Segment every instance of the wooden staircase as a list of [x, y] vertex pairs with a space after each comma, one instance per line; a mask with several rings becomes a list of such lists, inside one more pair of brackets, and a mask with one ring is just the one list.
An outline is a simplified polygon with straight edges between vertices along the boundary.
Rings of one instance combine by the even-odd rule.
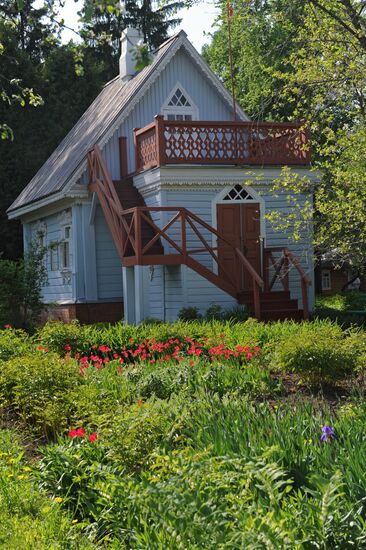
[[[283, 320], [287, 319], [300, 320], [304, 318], [304, 311], [298, 307], [298, 299], [291, 299], [289, 291], [281, 291], [273, 291], [267, 292], [263, 290], [260, 294], [260, 302], [261, 320], [267, 321], [274, 320]], [[254, 310], [253, 296], [251, 292], [241, 292], [238, 296], [238, 302], [248, 307], [249, 311], [253, 312]]]
[[[118, 181], [112, 181], [104, 163], [98, 146], [94, 146], [88, 156], [90, 178], [89, 189], [97, 194], [123, 265], [127, 266], [142, 265], [186, 265], [213, 284], [237, 299], [240, 304], [246, 305], [256, 318], [266, 321], [273, 320], [293, 319], [298, 320], [308, 318], [308, 305], [307, 286], [311, 283], [298, 261], [287, 248], [265, 249], [265, 276], [263, 280], [239, 248], [236, 248], [205, 221], [183, 207], [147, 207], [142, 196], [134, 186], [132, 177], [126, 177]], [[204, 236], [207, 232], [216, 239], [232, 249], [238, 269], [234, 269], [230, 274], [218, 255], [218, 247], [211, 246]], [[303, 310], [298, 309], [298, 301], [291, 298], [289, 290], [289, 279], [290, 267], [300, 275], [302, 292]], [[252, 281], [252, 291], [242, 291], [237, 276], [240, 270], [244, 269]], [[171, 217], [163, 228], [154, 223], [154, 215], [159, 217], [162, 212]], [[211, 260], [212, 269], [197, 259], [197, 255], [204, 255]], [[172, 238], [170, 233], [173, 227], [179, 230], [180, 238]], [[200, 247], [191, 248], [192, 235]], [[283, 290], [275, 290], [276, 282], [283, 286]], [[275, 272], [269, 282], [270, 269]], [[275, 255], [278, 251], [282, 255], [276, 260]], [[165, 251], [162, 242], [167, 246]], [[191, 237], [187, 239], [187, 232]]]
[[[138, 207], [146, 207], [145, 201], [138, 190], [133, 186], [133, 178], [130, 176], [118, 181], [113, 180], [113, 185], [121, 205], [122, 210], [129, 210]], [[142, 246], [144, 246], [153, 239], [155, 233], [151, 225], [144, 220], [142, 220], [141, 229], [141, 234]], [[160, 241], [156, 241], [149, 251], [149, 254], [155, 255], [164, 254], [164, 250]], [[129, 256], [133, 255], [133, 250], [130, 245], [126, 250], [125, 256]], [[127, 223], [131, 223], [133, 214], [131, 214], [126, 216]]]

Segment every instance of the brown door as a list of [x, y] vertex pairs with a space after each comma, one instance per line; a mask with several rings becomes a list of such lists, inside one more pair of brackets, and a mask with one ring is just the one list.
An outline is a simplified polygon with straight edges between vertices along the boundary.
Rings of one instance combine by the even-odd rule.
[[219, 260], [223, 267], [219, 272], [225, 279], [229, 280], [228, 273], [232, 283], [235, 277], [238, 281], [242, 290], [252, 290], [252, 279], [239, 261], [237, 261], [235, 253], [232, 247], [238, 248], [242, 251], [256, 271], [260, 274], [261, 267], [260, 256], [260, 211], [258, 203], [233, 203], [224, 204], [217, 204], [217, 227], [218, 231], [232, 246], [230, 246], [222, 241], [218, 240], [218, 252]]

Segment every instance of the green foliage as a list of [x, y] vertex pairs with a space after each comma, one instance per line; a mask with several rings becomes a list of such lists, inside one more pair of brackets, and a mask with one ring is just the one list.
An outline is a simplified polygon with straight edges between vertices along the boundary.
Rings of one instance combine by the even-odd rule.
[[65, 541], [67, 541], [67, 548], [84, 550], [95, 548], [92, 538], [88, 540], [81, 533], [79, 525], [72, 523], [72, 517], [61, 510], [59, 501], [50, 498], [38, 489], [34, 476], [34, 468], [27, 466], [22, 448], [11, 431], [0, 430], [0, 511], [1, 517], [0, 540], [0, 546], [12, 550], [31, 550], [51, 548], [65, 548]]
[[48, 438], [54, 437], [56, 433], [70, 424], [74, 407], [74, 397], [73, 393], [82, 382], [77, 365], [72, 360], [62, 359], [55, 354], [38, 350], [31, 354], [19, 357], [15, 357], [2, 364], [0, 375], [0, 396], [2, 404], [13, 409], [19, 415], [21, 419], [35, 428], [37, 432]]
[[316, 301], [316, 310], [325, 308], [332, 309], [338, 311], [366, 311], [366, 294], [359, 292], [348, 292], [346, 293], [338, 294], [326, 296], [327, 295], [321, 295], [317, 296]]
[[355, 368], [358, 352], [353, 343], [353, 338], [346, 338], [341, 328], [337, 324], [314, 329], [311, 326], [295, 335], [290, 339], [282, 339], [273, 349], [272, 366], [291, 372], [299, 373], [303, 379], [313, 383], [332, 382], [338, 378], [342, 378], [352, 373]]
[[192, 307], [185, 307], [181, 308], [178, 314], [178, 319], [182, 321], [187, 321], [196, 320], [200, 319], [201, 316], [197, 307], [196, 307], [190, 306]]
[[30, 350], [31, 345], [30, 340], [26, 332], [19, 329], [6, 328], [2, 330], [0, 328], [0, 362], [5, 361], [9, 359], [14, 356], [19, 356], [27, 354]]
[[40, 237], [29, 242], [27, 251], [23, 260], [14, 261], [6, 260], [0, 260], [0, 323], [14, 324], [20, 326], [31, 328], [36, 322], [43, 307], [41, 289], [47, 279], [47, 274], [44, 262], [46, 250], [41, 243]]

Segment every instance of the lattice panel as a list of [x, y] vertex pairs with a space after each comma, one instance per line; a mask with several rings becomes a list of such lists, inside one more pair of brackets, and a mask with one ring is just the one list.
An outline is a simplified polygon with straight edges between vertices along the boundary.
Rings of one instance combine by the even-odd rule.
[[164, 128], [165, 148], [165, 155], [168, 162], [180, 161], [191, 162], [215, 162], [229, 160], [244, 159], [249, 156], [248, 141], [248, 129], [238, 129], [212, 126], [188, 125], [182, 125], [166, 124]]
[[138, 153], [137, 164], [138, 164], [137, 169], [145, 169], [157, 165], [157, 151], [156, 136], [155, 127], [148, 131], [143, 134], [138, 136], [136, 145]]
[[192, 123], [186, 125], [170, 123], [164, 125], [165, 151], [166, 162], [207, 163], [268, 164], [306, 164], [308, 160], [308, 153], [304, 148], [306, 141], [306, 136], [295, 127], [269, 127], [265, 125], [215, 125], [211, 126]]
[[252, 201], [254, 200], [252, 196], [239, 184], [236, 184], [228, 193], [223, 199], [223, 201]]

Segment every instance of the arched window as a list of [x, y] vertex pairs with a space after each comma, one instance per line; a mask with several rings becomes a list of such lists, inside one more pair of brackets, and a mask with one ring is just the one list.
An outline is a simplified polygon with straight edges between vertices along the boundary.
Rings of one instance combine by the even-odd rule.
[[167, 99], [163, 104], [161, 112], [165, 119], [170, 120], [182, 121], [197, 120], [198, 118], [198, 108], [193, 102], [189, 95], [180, 83], [177, 83], [173, 90], [169, 95]]

